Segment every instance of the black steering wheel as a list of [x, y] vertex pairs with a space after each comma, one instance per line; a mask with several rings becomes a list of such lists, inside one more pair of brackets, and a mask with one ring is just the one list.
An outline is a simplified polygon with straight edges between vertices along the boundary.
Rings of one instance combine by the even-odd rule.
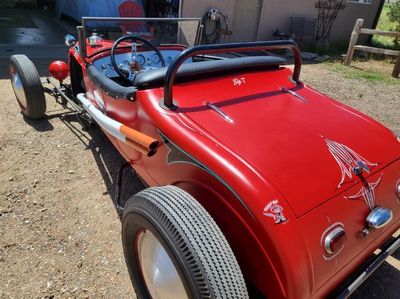
[[125, 69], [122, 70], [117, 64], [115, 58], [115, 52], [118, 47], [120, 43], [126, 40], [132, 40], [132, 61], [137, 53], [135, 41], [137, 40], [140, 41], [148, 46], [156, 53], [160, 60], [161, 66], [164, 67], [166, 66], [164, 58], [161, 52], [147, 40], [139, 36], [133, 35], [125, 35], [115, 41], [111, 49], [110, 59], [115, 71], [123, 78], [129, 81], [133, 82], [135, 78], [136, 72], [131, 70], [129, 66]]

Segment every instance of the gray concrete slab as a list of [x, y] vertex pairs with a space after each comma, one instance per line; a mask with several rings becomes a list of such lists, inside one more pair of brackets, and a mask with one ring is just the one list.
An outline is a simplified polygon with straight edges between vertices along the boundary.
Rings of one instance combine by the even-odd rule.
[[62, 20], [58, 19], [53, 11], [37, 9], [27, 9], [0, 9], [0, 59], [7, 58], [15, 54], [24, 54], [33, 59], [39, 59], [46, 58], [50, 59], [57, 58], [66, 58], [67, 49], [64, 44], [64, 36], [69, 33], [75, 34], [74, 26], [78, 25], [70, 20]]
[[63, 59], [67, 59], [67, 53], [68, 49], [66, 45], [62, 44], [44, 45], [40, 45], [26, 46], [15, 44], [0, 44], [0, 59], [8, 59], [11, 55], [18, 54], [23, 54], [27, 55], [30, 59], [43, 59], [41, 58], [49, 59], [57, 59], [55, 58]]

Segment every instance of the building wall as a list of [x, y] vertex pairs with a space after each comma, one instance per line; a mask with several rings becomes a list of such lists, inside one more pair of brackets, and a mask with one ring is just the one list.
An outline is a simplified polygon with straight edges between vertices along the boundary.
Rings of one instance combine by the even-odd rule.
[[[290, 17], [295, 17], [318, 18], [318, 11], [315, 7], [315, 0], [304, 0], [300, 1], [286, 0], [264, 0], [264, 3], [258, 35], [259, 40], [272, 38], [272, 33], [276, 26], [281, 31], [290, 32]], [[364, 27], [368, 28], [372, 28], [381, 0], [372, 0], [371, 5], [353, 3], [345, 1], [346, 7], [340, 11], [331, 31], [330, 42], [339, 43], [348, 43], [356, 19], [361, 18], [365, 19]]]
[[[257, 37], [258, 40], [269, 40], [273, 38], [272, 34], [276, 27], [281, 31], [290, 33], [290, 17], [318, 18], [318, 11], [315, 7], [316, 0], [263, 0], [263, 3]], [[346, 44], [349, 40], [356, 19], [361, 18], [365, 19], [364, 27], [371, 28], [374, 22], [381, 0], [372, 0], [371, 5], [345, 2], [346, 6], [345, 9], [340, 11], [332, 29], [329, 42]], [[216, 8], [227, 16], [231, 27], [234, 22], [235, 12], [235, 1], [245, 1], [243, 0], [182, 0], [182, 17], [201, 17], [211, 8]], [[237, 41], [234, 34], [230, 37], [226, 38], [225, 41]]]
[[222, 12], [222, 13], [228, 17], [228, 21], [231, 23], [233, 19], [235, 2], [237, 0], [181, 0], [181, 11], [182, 17], [203, 17], [211, 8], [215, 8]]
[[294, 0], [264, 0], [261, 16], [259, 30], [257, 39], [262, 40], [267, 40], [272, 39], [272, 34], [276, 27], [281, 31], [288, 33], [290, 32], [290, 17], [294, 17], [317, 18], [317, 9], [314, 8], [315, 0]]
[[[232, 30], [233, 22], [234, 21], [235, 7], [236, 0], [186, 0], [181, 0], [181, 17], [202, 17], [212, 8], [216, 8], [226, 16], [228, 20], [229, 29]], [[236, 41], [234, 36], [226, 36], [224, 40], [227, 42], [231, 42]], [[245, 1], [243, 0], [237, 0], [238, 1]]]
[[[331, 34], [330, 40], [333, 42], [341, 42], [348, 43], [356, 20], [360, 18], [364, 19], [364, 23], [363, 27], [367, 28], [371, 28], [374, 24], [375, 18], [379, 8], [381, 0], [372, 0], [372, 3], [370, 5], [366, 4], [361, 4], [346, 2], [346, 6], [344, 10], [340, 11], [340, 12], [332, 29]], [[360, 41], [366, 41], [369, 36], [361, 35]]]

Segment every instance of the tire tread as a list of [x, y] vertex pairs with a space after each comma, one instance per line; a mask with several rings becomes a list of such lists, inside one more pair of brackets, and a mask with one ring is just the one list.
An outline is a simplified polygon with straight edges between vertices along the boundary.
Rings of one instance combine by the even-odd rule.
[[[186, 264], [190, 267], [197, 284], [201, 293], [201, 298], [241, 299], [248, 298], [248, 294], [244, 280], [234, 254], [222, 232], [209, 214], [192, 196], [181, 189], [174, 186], [165, 186], [161, 187], [154, 187], [146, 189], [133, 196], [128, 202], [125, 208], [124, 216], [137, 206], [141, 206], [147, 210], [152, 211], [163, 225], [167, 226], [177, 244], [184, 256]], [[197, 264], [201, 262], [201, 267]]]
[[10, 57], [10, 63], [16, 70], [21, 80], [24, 89], [27, 105], [26, 109], [22, 109], [22, 113], [29, 118], [34, 119], [38, 119], [43, 117], [45, 113], [46, 109], [46, 103], [43, 89], [39, 74], [35, 66], [31, 60], [25, 55], [18, 54]]

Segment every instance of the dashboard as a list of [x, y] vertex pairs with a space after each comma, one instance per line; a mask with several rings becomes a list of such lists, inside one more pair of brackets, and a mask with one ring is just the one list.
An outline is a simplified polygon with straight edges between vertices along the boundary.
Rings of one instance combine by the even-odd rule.
[[[160, 59], [157, 54], [153, 51], [145, 51], [141, 52], [138, 52], [134, 59], [142, 68], [143, 70], [147, 70], [154, 69], [162, 67], [161, 64]], [[109, 56], [101, 58], [94, 61], [93, 64], [109, 78], [119, 77], [111, 63], [111, 60]], [[115, 54], [115, 59], [118, 66], [129, 67], [129, 64], [132, 58], [132, 54], [130, 52], [128, 53]], [[165, 60], [166, 66], [169, 66], [174, 59], [182, 52], [178, 50], [160, 50]], [[192, 59], [190, 58], [183, 63], [191, 63]]]

